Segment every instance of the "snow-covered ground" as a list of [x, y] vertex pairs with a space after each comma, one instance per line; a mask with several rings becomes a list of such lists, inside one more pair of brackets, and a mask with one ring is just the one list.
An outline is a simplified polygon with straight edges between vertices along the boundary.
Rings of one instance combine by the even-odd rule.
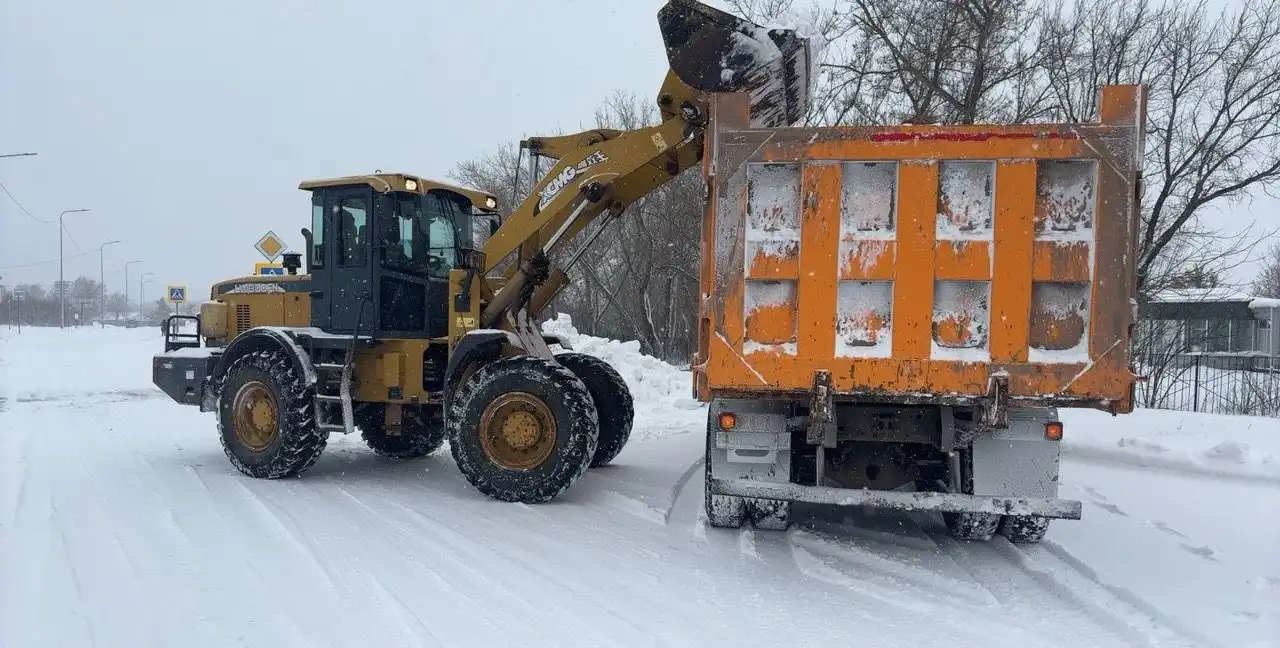
[[1280, 646], [1280, 420], [1147, 411], [1117, 418], [1094, 412], [1067, 412], [1063, 495], [1085, 501], [1084, 520], [1054, 523], [1046, 542], [1035, 547], [954, 542], [933, 515], [811, 510], [787, 533], [711, 529], [701, 522], [703, 409], [691, 399], [687, 373], [639, 355], [635, 345], [578, 337], [564, 321], [554, 325], [580, 348], [616, 363], [637, 396], [636, 434], [613, 466], [594, 471], [553, 503], [534, 507], [493, 502], [470, 488], [443, 451], [422, 460], [397, 463], [377, 457], [356, 438], [334, 438], [316, 467], [296, 480], [258, 481], [236, 474], [219, 448], [212, 415], [172, 403], [150, 384], [150, 361], [161, 340], [154, 329], [0, 330], [0, 648], [66, 647], [569, 646], [799, 645], [834, 646]]

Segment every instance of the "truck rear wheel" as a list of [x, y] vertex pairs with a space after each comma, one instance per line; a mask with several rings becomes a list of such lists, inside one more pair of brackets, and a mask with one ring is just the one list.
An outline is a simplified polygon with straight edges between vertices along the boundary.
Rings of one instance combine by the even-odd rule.
[[576, 482], [590, 465], [598, 444], [598, 412], [585, 384], [568, 369], [548, 359], [530, 356], [517, 356], [493, 361], [472, 374], [451, 398], [446, 425], [454, 460], [467, 480], [482, 493], [501, 501], [535, 503], [547, 502]]
[[355, 424], [361, 429], [362, 440], [376, 453], [382, 456], [398, 459], [418, 458], [432, 454], [443, 445], [445, 438], [444, 423], [439, 418], [421, 419], [414, 413], [406, 411], [402, 421], [401, 433], [397, 435], [388, 434], [385, 425], [385, 406], [370, 404], [360, 411]]
[[1051, 519], [1038, 516], [1004, 516], [999, 528], [999, 533], [1007, 538], [1010, 542], [1018, 544], [1032, 544], [1040, 542], [1046, 535]]
[[297, 475], [314, 465], [327, 445], [327, 436], [319, 431], [315, 424], [312, 391], [297, 373], [290, 358], [281, 350], [265, 350], [248, 353], [232, 362], [223, 379], [218, 402], [218, 427], [221, 444], [228, 459], [241, 473], [257, 478], [275, 479]]
[[956, 539], [968, 541], [985, 541], [990, 540], [997, 530], [1002, 516], [997, 514], [975, 513], [943, 513], [949, 534]]
[[634, 414], [633, 398], [624, 379], [609, 363], [595, 356], [574, 352], [556, 353], [556, 361], [568, 368], [584, 383], [591, 395], [599, 415], [599, 434], [597, 447], [591, 463], [592, 468], [604, 466], [611, 462], [625, 447], [632, 429]]
[[785, 530], [790, 526], [791, 502], [783, 500], [759, 499], [746, 499], [746, 505], [747, 513], [754, 527], [766, 530]]
[[707, 432], [704, 460], [704, 500], [706, 516], [711, 526], [719, 528], [739, 528], [743, 525], [747, 518], [746, 500], [741, 497], [713, 494], [711, 490], [711, 485], [713, 476], [711, 455], [714, 448], [714, 429], [709, 426]]

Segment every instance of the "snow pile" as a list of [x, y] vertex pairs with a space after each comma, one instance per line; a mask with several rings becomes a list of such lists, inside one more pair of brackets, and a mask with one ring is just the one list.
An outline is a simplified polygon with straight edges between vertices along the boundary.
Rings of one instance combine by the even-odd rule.
[[687, 423], [690, 411], [703, 409], [703, 404], [692, 398], [692, 382], [690, 373], [654, 357], [642, 353], [639, 342], [634, 340], [625, 342], [582, 334], [573, 325], [571, 316], [561, 313], [542, 324], [543, 333], [561, 336], [575, 351], [589, 354], [605, 360], [619, 372], [631, 390], [635, 404], [637, 420], [677, 419]]
[[1134, 414], [1113, 417], [1106, 413], [1089, 410], [1060, 410], [1059, 414], [1066, 424], [1063, 452], [1068, 457], [1126, 464], [1220, 477], [1237, 478], [1253, 481], [1280, 481], [1280, 419], [1181, 412], [1166, 410], [1141, 410]]

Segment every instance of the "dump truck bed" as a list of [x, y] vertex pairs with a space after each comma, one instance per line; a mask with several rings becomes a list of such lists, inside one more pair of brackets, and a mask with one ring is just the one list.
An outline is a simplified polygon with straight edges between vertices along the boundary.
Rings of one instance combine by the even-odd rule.
[[1030, 404], [1098, 407], [1117, 412], [1131, 411], [1134, 379], [1128, 358], [1136, 305], [1137, 179], [1140, 171], [1145, 103], [1139, 86], [1107, 86], [1100, 93], [1100, 123], [1090, 124], [780, 128], [753, 128], [745, 96], [716, 95], [704, 160], [709, 196], [704, 227], [698, 352], [694, 364], [695, 391], [701, 399], [748, 393], [810, 392], [827, 379], [838, 397], [856, 400], [951, 403], [998, 397]]

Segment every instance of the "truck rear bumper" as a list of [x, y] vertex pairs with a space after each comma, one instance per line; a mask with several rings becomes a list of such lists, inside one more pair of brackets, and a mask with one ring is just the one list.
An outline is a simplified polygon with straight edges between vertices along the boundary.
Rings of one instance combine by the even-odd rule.
[[158, 354], [153, 357], [153, 383], [175, 401], [182, 404], [199, 406], [202, 411], [210, 411], [204, 402], [206, 380], [217, 360], [218, 351], [206, 348], [185, 348], [169, 352]]
[[970, 495], [949, 493], [884, 491], [862, 490], [800, 485], [789, 483], [774, 483], [741, 479], [714, 479], [710, 479], [710, 491], [715, 494], [758, 499], [770, 499], [838, 506], [854, 506], [912, 511], [934, 511], [948, 513], [984, 513], [1006, 515], [1033, 516], [1079, 520], [1082, 514], [1082, 502], [1071, 500]]

